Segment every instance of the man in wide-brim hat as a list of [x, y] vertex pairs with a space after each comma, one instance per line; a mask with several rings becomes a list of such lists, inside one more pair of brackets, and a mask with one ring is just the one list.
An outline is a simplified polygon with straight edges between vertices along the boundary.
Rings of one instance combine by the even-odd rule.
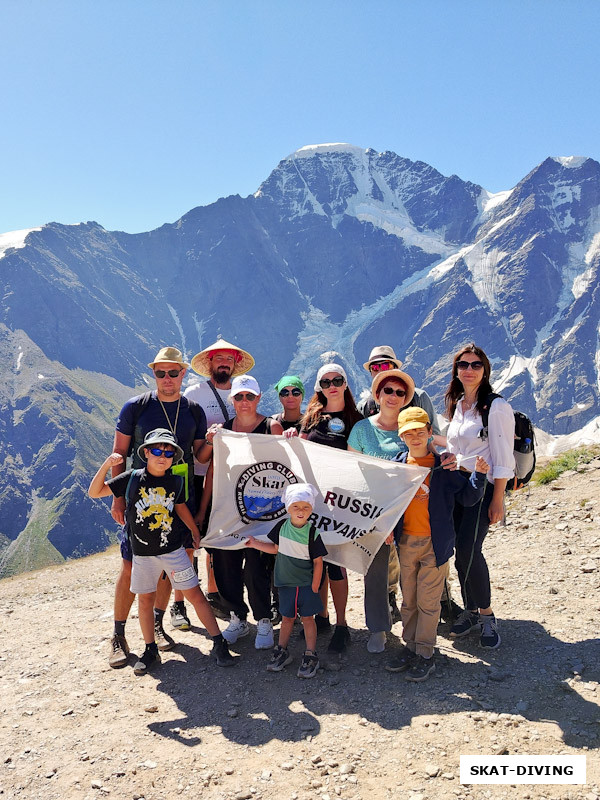
[[191, 363], [192, 369], [200, 375], [207, 377], [213, 377], [214, 361], [216, 355], [227, 354], [233, 358], [233, 363], [232, 370], [229, 375], [229, 378], [249, 372], [255, 364], [253, 357], [246, 351], [219, 337], [216, 342], [201, 351], [193, 357]]

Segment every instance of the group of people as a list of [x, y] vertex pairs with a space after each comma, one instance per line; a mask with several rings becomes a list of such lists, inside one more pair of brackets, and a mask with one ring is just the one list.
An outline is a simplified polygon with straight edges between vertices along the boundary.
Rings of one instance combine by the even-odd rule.
[[[240, 433], [295, 436], [327, 446], [425, 467], [430, 471], [397, 525], [376, 553], [364, 579], [364, 600], [369, 652], [383, 653], [391, 626], [401, 618], [404, 647], [385, 664], [391, 672], [405, 672], [408, 680], [425, 680], [435, 668], [434, 650], [440, 613], [452, 624], [450, 636], [455, 639], [477, 632], [481, 647], [495, 649], [501, 641], [491, 602], [490, 578], [482, 547], [490, 525], [503, 519], [505, 486], [513, 474], [514, 418], [509, 403], [491, 392], [490, 363], [484, 352], [472, 343], [456, 352], [445, 400], [448, 427], [443, 436], [429, 395], [415, 384], [390, 346], [375, 347], [364, 365], [371, 378], [371, 394], [356, 406], [343, 365], [331, 362], [320, 367], [304, 412], [305, 386], [297, 375], [285, 375], [275, 384], [282, 410], [271, 417], [259, 412], [260, 386], [250, 373], [255, 360], [242, 348], [220, 339], [191, 359], [192, 370], [208, 379], [181, 390], [188, 365], [175, 347], [163, 347], [150, 364], [157, 388], [126, 402], [117, 422], [112, 455], [103, 463], [89, 487], [91, 497], [112, 496], [112, 516], [123, 528], [120, 571], [115, 590], [114, 625], [109, 662], [113, 668], [126, 665], [130, 653], [124, 629], [135, 594], [139, 595], [140, 622], [146, 648], [133, 670], [143, 675], [176, 642], [163, 628], [172, 585], [175, 593], [170, 615], [172, 628], [190, 629], [184, 598], [190, 601], [214, 642], [213, 653], [220, 667], [234, 663], [228, 646], [250, 633], [249, 609], [256, 623], [255, 648], [273, 650], [267, 668], [276, 672], [292, 661], [287, 647], [296, 615], [302, 618], [306, 647], [298, 673], [300, 677], [313, 677], [318, 668], [316, 636], [329, 632], [328, 652], [344, 653], [351, 639], [346, 619], [348, 580], [346, 570], [329, 561], [319, 533], [308, 521], [317, 490], [309, 484], [299, 484], [282, 498], [290, 518], [278, 523], [267, 544], [250, 537], [243, 549], [210, 549], [207, 554], [207, 596], [200, 590], [193, 556], [211, 513], [213, 468], [213, 442], [222, 427]], [[454, 551], [463, 604], [460, 608], [449, 593], [449, 563]], [[221, 633], [214, 612], [229, 614], [229, 625]], [[328, 598], [331, 592], [336, 624], [330, 624]], [[274, 627], [281, 619], [279, 638], [275, 645]], [[402, 598], [400, 611], [397, 604], [398, 589]]]

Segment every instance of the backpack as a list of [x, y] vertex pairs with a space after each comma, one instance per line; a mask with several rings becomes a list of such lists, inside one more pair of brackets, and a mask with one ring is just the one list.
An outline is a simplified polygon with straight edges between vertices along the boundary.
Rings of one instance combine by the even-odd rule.
[[[518, 411], [514, 411], [515, 429], [515, 439], [513, 452], [515, 461], [515, 477], [507, 483], [506, 492], [521, 488], [529, 483], [534, 472], [536, 464], [535, 441], [535, 435], [532, 423], [526, 415]], [[482, 413], [483, 428], [481, 434], [482, 439], [488, 437], [488, 426], [489, 410], [493, 400], [502, 396], [496, 393], [490, 393], [487, 398]]]

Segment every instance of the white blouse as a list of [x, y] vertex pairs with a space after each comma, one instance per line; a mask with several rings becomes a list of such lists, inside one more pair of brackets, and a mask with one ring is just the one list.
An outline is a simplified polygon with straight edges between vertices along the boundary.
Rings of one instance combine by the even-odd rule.
[[502, 398], [495, 398], [491, 404], [488, 417], [488, 436], [485, 440], [478, 435], [484, 425], [475, 404], [463, 413], [461, 399], [457, 404], [454, 416], [446, 432], [447, 442], [447, 450], [457, 456], [458, 466], [473, 472], [477, 455], [482, 456], [490, 466], [487, 476], [489, 482], [493, 483], [495, 479], [511, 479], [514, 473], [514, 416], [510, 404]]

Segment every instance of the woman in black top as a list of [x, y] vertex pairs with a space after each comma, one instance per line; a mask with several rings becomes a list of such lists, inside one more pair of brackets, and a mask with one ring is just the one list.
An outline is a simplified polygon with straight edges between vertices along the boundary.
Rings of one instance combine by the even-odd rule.
[[299, 378], [293, 375], [286, 375], [281, 378], [275, 386], [283, 411], [274, 415], [273, 418], [281, 424], [284, 431], [294, 427], [299, 433], [302, 417], [301, 404], [305, 395], [305, 391], [304, 386]]

